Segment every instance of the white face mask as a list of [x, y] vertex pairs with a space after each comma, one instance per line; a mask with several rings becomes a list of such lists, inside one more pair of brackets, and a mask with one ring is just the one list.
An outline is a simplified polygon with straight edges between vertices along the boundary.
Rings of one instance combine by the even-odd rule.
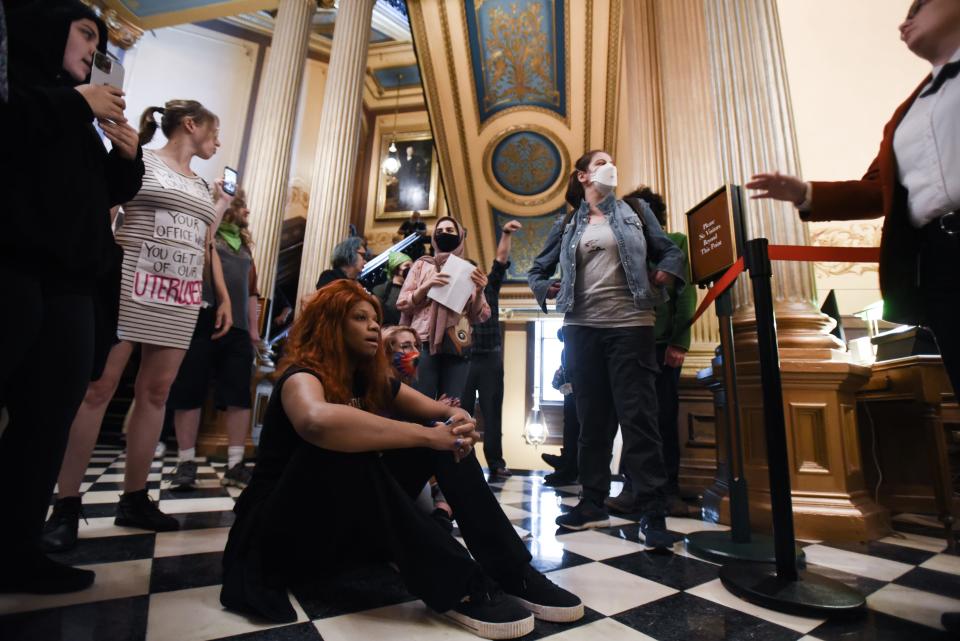
[[591, 180], [599, 191], [605, 194], [613, 190], [618, 185], [616, 165], [609, 163], [596, 168], [591, 175]]

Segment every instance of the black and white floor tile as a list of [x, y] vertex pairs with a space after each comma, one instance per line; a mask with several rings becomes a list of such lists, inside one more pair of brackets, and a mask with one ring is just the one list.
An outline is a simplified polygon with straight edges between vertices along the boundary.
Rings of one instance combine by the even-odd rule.
[[[697, 640], [806, 641], [932, 640], [950, 638], [938, 622], [943, 611], [960, 611], [960, 556], [947, 554], [939, 524], [928, 516], [897, 516], [895, 535], [866, 544], [805, 542], [809, 567], [858, 589], [868, 598], [869, 614], [857, 621], [831, 622], [782, 614], [749, 604], [726, 592], [718, 577], [719, 566], [693, 557], [678, 542], [671, 555], [646, 551], [638, 538], [638, 525], [629, 519], [615, 519], [606, 529], [573, 533], [558, 531], [553, 519], [576, 504], [577, 486], [555, 489], [543, 487], [541, 475], [517, 476], [491, 486], [534, 557], [533, 564], [557, 583], [582, 596], [588, 615], [576, 624], [562, 626], [540, 622], [528, 639], [631, 641]], [[156, 461], [148, 485], [163, 510], [181, 521], [181, 531], [160, 534], [113, 526], [116, 498], [121, 488], [124, 460], [120, 450], [97, 449], [84, 481], [86, 522], [80, 521], [80, 546], [58, 559], [97, 571], [95, 587], [75, 594], [51, 596], [0, 595], [0, 639], [7, 641], [213, 641], [304, 641], [362, 639], [420, 640], [476, 638], [433, 614], [405, 590], [397, 574], [385, 566], [362, 568], [293, 592], [292, 599], [299, 619], [294, 624], [277, 626], [224, 611], [219, 602], [220, 561], [233, 515], [231, 510], [238, 491], [220, 487], [223, 465], [200, 465], [201, 488], [188, 495], [170, 493], [166, 488], [175, 460], [172, 455]], [[691, 519], [668, 519], [668, 528], [679, 534], [723, 527]]]

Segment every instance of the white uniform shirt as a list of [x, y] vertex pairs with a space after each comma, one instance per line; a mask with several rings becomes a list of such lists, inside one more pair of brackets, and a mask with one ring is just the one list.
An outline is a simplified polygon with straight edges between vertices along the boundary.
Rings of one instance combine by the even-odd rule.
[[[894, 148], [897, 164], [899, 181], [908, 190], [908, 207], [912, 224], [919, 228], [947, 213], [960, 209], [960, 75], [946, 81], [936, 94], [925, 97], [918, 96], [897, 128], [894, 137]], [[950, 62], [960, 60], [960, 48], [951, 57]], [[933, 68], [933, 79], [939, 74], [943, 66]]]

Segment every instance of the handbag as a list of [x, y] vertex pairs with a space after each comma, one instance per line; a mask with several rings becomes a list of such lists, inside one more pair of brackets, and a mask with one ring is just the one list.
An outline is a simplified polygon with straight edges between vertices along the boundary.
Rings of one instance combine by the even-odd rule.
[[462, 315], [456, 324], [446, 329], [441, 345], [441, 353], [466, 358], [470, 355], [473, 341], [472, 334], [472, 327], [466, 315]]

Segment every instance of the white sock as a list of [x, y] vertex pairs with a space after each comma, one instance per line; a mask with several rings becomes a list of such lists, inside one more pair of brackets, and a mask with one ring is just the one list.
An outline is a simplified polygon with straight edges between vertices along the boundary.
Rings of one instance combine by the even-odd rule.
[[228, 469], [232, 468], [236, 465], [242, 462], [244, 454], [245, 448], [244, 446], [228, 446]]
[[178, 462], [194, 461], [196, 455], [196, 447], [186, 449], [178, 449]]

